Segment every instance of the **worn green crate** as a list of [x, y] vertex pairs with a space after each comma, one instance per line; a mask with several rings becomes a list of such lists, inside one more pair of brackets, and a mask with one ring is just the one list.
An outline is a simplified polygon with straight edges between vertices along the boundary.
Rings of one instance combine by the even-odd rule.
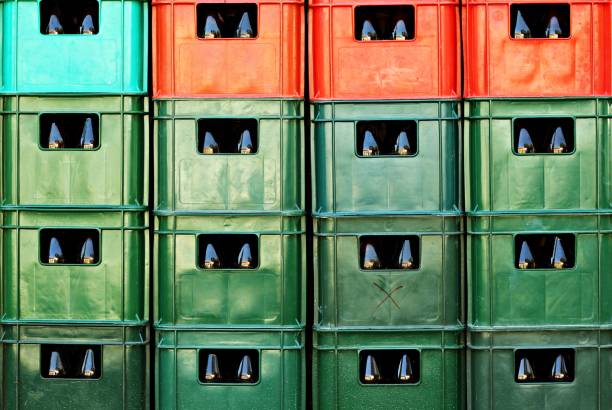
[[[380, 212], [411, 213], [422, 211], [447, 211], [461, 208], [461, 146], [459, 129], [460, 105], [455, 101], [431, 101], [427, 102], [340, 102], [318, 103], [312, 105], [313, 186], [313, 209], [315, 214]], [[413, 156], [393, 156], [363, 157], [358, 155], [356, 147], [358, 122], [363, 121], [386, 121], [397, 120], [416, 121], [417, 153]]]
[[[608, 209], [612, 207], [612, 165], [610, 161], [611, 139], [612, 99], [563, 99], [523, 100], [478, 100], [466, 101], [466, 174], [466, 209], [471, 212], [488, 211], [541, 211], [578, 209], [585, 210]], [[575, 142], [573, 152], [563, 155], [546, 154], [534, 155], [518, 155], [513, 150], [513, 128], [516, 121], [525, 118], [558, 118], [573, 120]]]
[[[313, 408], [318, 409], [354, 410], [359, 409], [375, 410], [404, 409], [465, 409], [465, 378], [464, 341], [463, 330], [458, 328], [450, 328], [443, 330], [416, 330], [411, 332], [390, 330], [376, 331], [316, 330], [314, 334], [313, 371]], [[419, 383], [402, 385], [364, 384], [360, 381], [359, 355], [362, 350], [407, 350], [417, 350], [420, 354], [420, 379]]]
[[[2, 209], [2, 312], [1, 319], [2, 323], [27, 322], [54, 322], [118, 324], [146, 322], [148, 317], [148, 245], [147, 216], [146, 212], [85, 210], [53, 211]], [[92, 229], [99, 233], [99, 262], [87, 265], [41, 263], [41, 229]]]
[[[155, 321], [160, 324], [192, 327], [198, 325], [222, 327], [226, 326], [294, 326], [305, 322], [305, 295], [304, 218], [300, 215], [273, 216], [269, 215], [190, 215], [158, 214], [156, 218], [155, 234], [156, 262]], [[258, 265], [256, 269], [237, 269], [233, 268], [209, 270], [201, 268], [198, 261], [198, 237], [202, 234], [256, 234], [259, 250]]]
[[[170, 328], [159, 328], [156, 333], [156, 408], [162, 410], [183, 410], [207, 408], [212, 410], [239, 409], [279, 409], [294, 410], [305, 409], [305, 365], [303, 331], [298, 329], [277, 331], [251, 330], [174, 330]], [[207, 384], [200, 382], [198, 375], [198, 353], [204, 349], [246, 349], [258, 351], [259, 380], [253, 384]]]
[[[400, 327], [456, 325], [463, 322], [462, 303], [463, 266], [462, 259], [463, 227], [461, 214], [447, 214], [400, 216], [393, 217], [379, 216], [315, 218], [315, 307], [315, 324], [326, 327]], [[360, 264], [360, 237], [365, 235], [414, 235], [419, 237], [420, 267], [413, 270], [389, 270], [385, 269], [363, 270]]]
[[[144, 410], [149, 408], [149, 375], [148, 332], [146, 327], [64, 326], [42, 325], [5, 325], [2, 330], [2, 355], [0, 359], [3, 363], [0, 390], [0, 407], [7, 410], [28, 409], [75, 409], [79, 408], [104, 409]], [[72, 345], [94, 345], [101, 346], [101, 363], [95, 363], [100, 369], [100, 378], [88, 380], [76, 379], [49, 379], [41, 376], [41, 360], [42, 347], [49, 344]]]
[[[475, 328], [563, 326], [596, 326], [612, 324], [612, 301], [609, 297], [612, 293], [612, 256], [610, 252], [612, 241], [612, 215], [608, 214], [501, 214], [468, 218], [468, 324]], [[575, 263], [573, 268], [560, 270], [554, 269], [518, 269], [515, 264], [515, 236], [521, 234], [557, 234], [575, 234]]]
[[[146, 119], [148, 103], [146, 98], [134, 96], [72, 97], [5, 96], [0, 98], [2, 108], [0, 119], [1, 123], [2, 161], [1, 196], [3, 205], [53, 207], [95, 206], [144, 208], [147, 203], [148, 179], [148, 127]], [[41, 146], [41, 135], [47, 141], [50, 129], [41, 130], [41, 118], [46, 115], [79, 114], [90, 114], [99, 119], [99, 130], [94, 130], [99, 138], [99, 148], [92, 150], [71, 149], [51, 150]]]
[[[304, 206], [303, 102], [299, 100], [246, 100], [209, 99], [205, 100], [155, 100], [156, 196], [155, 203], [156, 209], [184, 211], [257, 211], [274, 212], [302, 210]], [[247, 119], [257, 121], [257, 152], [252, 155], [229, 154], [203, 155], [198, 150], [198, 121], [213, 119]]]
[[41, 19], [40, 0], [12, 0], [0, 2], [2, 53], [3, 58], [0, 93], [105, 93], [110, 94], [133, 93], [147, 93], [147, 58], [148, 2], [141, 0], [98, 0], [99, 26], [95, 35], [41, 35], [41, 25], [47, 26]]
[[[468, 406], [475, 410], [485, 409], [506, 410], [522, 409], [529, 410], [587, 409], [598, 410], [610, 410], [612, 402], [612, 330], [601, 330], [547, 331], [497, 331], [470, 332], [468, 338]], [[515, 378], [515, 351], [519, 349], [553, 349], [556, 348], [569, 348], [575, 351], [575, 373], [573, 382], [551, 383], [516, 383]]]

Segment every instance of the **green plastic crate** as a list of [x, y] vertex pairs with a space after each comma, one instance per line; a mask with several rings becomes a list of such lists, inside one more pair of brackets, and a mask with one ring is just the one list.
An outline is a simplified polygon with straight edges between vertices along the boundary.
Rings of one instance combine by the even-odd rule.
[[[429, 409], [465, 409], [465, 379], [464, 338], [462, 330], [449, 328], [445, 330], [404, 332], [400, 331], [343, 331], [339, 330], [315, 331], [314, 336], [313, 369], [313, 408], [318, 409], [353, 410], [362, 409], [366, 410], [412, 409], [416, 410]], [[407, 350], [417, 350], [419, 354], [420, 379], [418, 383], [401, 385], [385, 384], [366, 385], [360, 381], [359, 356], [363, 350]]]
[[[147, 214], [143, 212], [85, 210], [49, 211], [4, 209], [2, 213], [2, 323], [44, 323], [53, 322], [121, 324], [146, 322], [148, 317], [148, 245]], [[41, 246], [44, 229], [91, 229], [99, 234], [98, 262], [88, 265], [43, 263], [40, 256], [48, 251]], [[66, 254], [69, 250], [64, 246], [63, 250]]]
[[[280, 331], [248, 330], [241, 331], [205, 330], [176, 330], [167, 328], [156, 331], [156, 408], [162, 410], [185, 410], [206, 408], [212, 410], [239, 409], [279, 409], [294, 410], [305, 409], [305, 366], [303, 332], [297, 329]], [[248, 349], [257, 352], [258, 360], [259, 376], [256, 383], [238, 384], [234, 383], [220, 384], [208, 384], [200, 382], [198, 368], [200, 351], [206, 349]]]
[[[385, 216], [315, 218], [315, 290], [315, 323], [324, 327], [388, 327], [409, 329], [413, 327], [457, 325], [462, 322], [463, 265], [462, 260], [463, 228], [461, 214], [438, 214], [389, 217]], [[360, 238], [367, 235], [413, 235], [419, 238], [419, 268], [412, 270], [362, 270], [360, 258]]]
[[[232, 212], [247, 211], [270, 212], [304, 210], [303, 102], [299, 100], [246, 100], [208, 99], [204, 100], [155, 100], [156, 187], [156, 209], [184, 211], [213, 211]], [[198, 121], [213, 119], [247, 119], [257, 121], [257, 153], [250, 155], [231, 154], [203, 155], [198, 150]]]
[[[2, 164], [1, 192], [2, 204], [6, 206], [67, 207], [127, 207], [144, 209], [147, 203], [148, 179], [148, 128], [146, 117], [148, 104], [146, 98], [137, 96], [67, 97], [6, 96], [0, 98], [2, 105], [1, 118]], [[51, 126], [46, 119], [77, 114], [90, 114], [100, 126], [93, 132], [98, 135], [99, 146], [93, 150], [71, 149], [48, 149], [41, 145], [41, 139], [47, 143]], [[80, 139], [82, 129], [78, 128], [71, 133], [79, 133], [76, 137]], [[65, 141], [69, 135], [63, 134]]]
[[[611, 139], [612, 99], [554, 99], [538, 100], [522, 99], [518, 100], [474, 100], [465, 102], [466, 122], [466, 172], [470, 175], [466, 180], [466, 209], [471, 212], [524, 211], [580, 210], [589, 211], [600, 209], [610, 209], [612, 205], [612, 165], [610, 161]], [[513, 146], [514, 123], [525, 118], [565, 118], [574, 122], [574, 151], [562, 155], [546, 154], [517, 155]]]
[[[594, 214], [561, 214], [528, 215], [524, 214], [502, 214], [468, 218], [468, 322], [470, 327], [487, 329], [499, 327], [531, 327], [538, 328], [543, 326], [564, 327], [570, 326], [593, 327], [612, 324], [612, 301], [609, 297], [612, 293], [612, 256], [610, 252], [612, 241], [612, 214]], [[573, 234], [575, 239], [575, 249], [568, 249], [576, 257], [573, 268], [559, 270], [551, 268], [521, 270], [515, 266], [515, 237], [520, 234]]]
[[[2, 383], [0, 387], [0, 406], [5, 410], [30, 409], [75, 409], [79, 408], [104, 409], [144, 410], [149, 408], [149, 369], [148, 336], [146, 327], [120, 327], [86, 326], [77, 327], [45, 325], [15, 325], [3, 327], [2, 344]], [[95, 363], [101, 369], [99, 378], [90, 380], [76, 379], [50, 379], [41, 376], [41, 361], [41, 353], [43, 346], [52, 344], [58, 345], [88, 345], [101, 346], [101, 363]]]
[[[227, 215], [186, 215], [158, 214], [156, 218], [155, 240], [156, 254], [155, 319], [157, 324], [193, 327], [198, 325], [219, 327], [230, 326], [294, 326], [305, 322], [305, 251], [304, 220], [302, 216]], [[257, 236], [259, 261], [257, 269], [237, 269], [233, 268], [210, 270], [201, 268], [198, 256], [198, 234], [249, 234]]]
[[[461, 208], [461, 147], [459, 127], [460, 105], [457, 101], [432, 101], [428, 102], [340, 102], [318, 103], [312, 105], [313, 187], [313, 209], [316, 214], [347, 214], [379, 212], [402, 213], [449, 211]], [[392, 120], [416, 121], [417, 153], [413, 156], [393, 156], [363, 157], [357, 154], [357, 125], [362, 121], [388, 121]]]
[[[602, 330], [549, 331], [509, 331], [469, 332], [468, 347], [468, 406], [475, 410], [512, 410], [516, 409], [533, 410], [583, 409], [602, 410], [611, 409], [612, 398], [612, 331], [608, 329]], [[516, 383], [515, 378], [516, 367], [515, 360], [515, 352], [519, 349], [552, 349], [555, 348], [573, 349], [575, 356], [574, 378], [572, 382], [550, 383]]]
[[40, 0], [13, 0], [0, 2], [0, 13], [2, 25], [2, 53], [3, 57], [0, 93], [40, 94], [45, 93], [78, 93], [135, 94], [147, 92], [147, 60], [148, 2], [141, 0], [99, 0], [99, 27], [96, 35], [46, 35], [41, 33], [41, 25], [46, 26], [46, 22], [41, 22]]

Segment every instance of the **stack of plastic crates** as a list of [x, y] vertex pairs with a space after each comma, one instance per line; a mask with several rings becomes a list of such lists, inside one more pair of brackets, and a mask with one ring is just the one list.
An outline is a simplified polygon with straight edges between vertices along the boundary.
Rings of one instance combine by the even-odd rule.
[[160, 409], [198, 409], [204, 406], [221, 409], [269, 408], [296, 409], [305, 407], [304, 311], [305, 307], [305, 245], [303, 132], [304, 4], [300, 1], [236, 2], [153, 0], [153, 41], [155, 138], [155, 260], [156, 406]]
[[460, 71], [459, 1], [315, 1], [310, 4], [310, 73], [313, 161], [313, 194], [315, 269], [314, 378], [313, 407], [321, 409], [464, 408], [464, 333], [462, 300], [463, 250]]
[[469, 402], [473, 409], [558, 408], [609, 409], [612, 402], [610, 386], [612, 379], [612, 305], [609, 300], [612, 289], [610, 245], [612, 240], [610, 143], [611, 131], [611, 77], [610, 62], [612, 35], [610, 20], [612, 3], [582, 0], [565, 3], [550, 1], [529, 2], [479, 1], [468, 0], [464, 5], [465, 43], [466, 142], [468, 182], [466, 189], [469, 238], [468, 254]]
[[147, 257], [147, 133], [146, 62], [148, 3], [138, 0], [14, 0], [0, 3], [3, 33], [0, 96], [1, 177], [0, 182], [1, 293], [0, 297], [1, 355], [0, 406], [4, 409], [74, 408], [89, 407], [144, 409], [148, 406]]

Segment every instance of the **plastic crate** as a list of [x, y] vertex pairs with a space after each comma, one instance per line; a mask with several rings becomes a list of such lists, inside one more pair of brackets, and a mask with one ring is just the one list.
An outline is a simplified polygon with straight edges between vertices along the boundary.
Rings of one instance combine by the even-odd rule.
[[[380, 216], [325, 218], [315, 219], [315, 268], [316, 272], [315, 323], [323, 327], [358, 328], [400, 328], [409, 329], [426, 326], [437, 327], [462, 323], [463, 316], [462, 309], [463, 270], [462, 255], [462, 220], [459, 214], [419, 215], [397, 217]], [[387, 266], [367, 270], [362, 267], [361, 240], [366, 237], [394, 238], [395, 236], [410, 237], [416, 269], [397, 269]], [[377, 251], [382, 260], [384, 250], [380, 245]], [[387, 242], [384, 247], [390, 248]], [[393, 253], [392, 258], [398, 255]]]
[[[305, 321], [305, 296], [304, 221], [302, 216], [214, 215], [185, 215], [159, 214], [156, 218], [155, 240], [156, 254], [156, 323], [161, 325], [235, 327], [265, 326], [272, 327], [298, 325]], [[213, 235], [222, 235], [226, 245], [213, 244], [221, 259], [222, 266], [218, 269], [204, 269], [203, 262], [208, 239]], [[249, 238], [252, 253], [255, 263], [252, 269], [240, 269], [233, 265], [245, 236]]]
[[[156, 178], [156, 209], [184, 211], [215, 211], [228, 212], [256, 211], [277, 213], [281, 211], [296, 211], [304, 208], [303, 103], [298, 100], [159, 100], [155, 102]], [[211, 155], [203, 155], [201, 147], [209, 121], [215, 121], [222, 126], [228, 121], [245, 121], [251, 124], [256, 152], [250, 155], [242, 155], [238, 153], [223, 153]], [[227, 147], [235, 150], [237, 143]], [[217, 134], [218, 144], [224, 143]]]
[[[609, 364], [612, 360], [612, 339], [611, 330], [600, 330], [552, 331], [518, 331], [470, 332], [468, 338], [468, 406], [473, 409], [496, 409], [500, 410], [521, 408], [530, 410], [575, 409], [587, 409], [600, 410], [609, 409], [612, 402], [612, 393], [609, 387], [612, 383], [612, 368]], [[551, 382], [546, 380], [529, 383], [520, 383], [516, 382], [517, 366], [517, 355], [526, 350], [535, 351], [536, 357], [543, 356], [542, 351], [563, 349], [573, 357], [572, 362], [565, 363], [574, 380], [565, 382]], [[548, 363], [544, 370], [547, 377], [553, 363]]]
[[[415, 409], [465, 409], [465, 380], [464, 337], [461, 329], [448, 329], [446, 330], [405, 332], [392, 330], [379, 332], [329, 330], [325, 331], [317, 330], [314, 334], [313, 369], [313, 408], [318, 409]], [[419, 377], [413, 383], [399, 384], [365, 384], [361, 378], [361, 353], [376, 351], [409, 351], [414, 352], [412, 365], [415, 376], [418, 368]], [[397, 372], [397, 365], [380, 361], [379, 368], [383, 371], [385, 366]]]
[[[3, 168], [1, 193], [3, 206], [55, 207], [126, 207], [144, 209], [147, 203], [148, 180], [148, 127], [146, 116], [149, 106], [146, 98], [137, 96], [69, 97], [6, 96], [1, 98], [2, 108], [0, 112]], [[90, 117], [95, 141], [89, 149], [80, 148], [80, 142], [86, 119]], [[64, 149], [49, 149], [51, 126], [56, 123], [64, 141]]]
[[153, 18], [153, 94], [154, 98], [167, 97], [207, 98], [218, 97], [277, 97], [302, 98], [304, 93], [304, 3], [298, 0], [276, 0], [268, 2], [257, 1], [247, 3], [255, 5], [256, 17], [251, 14], [250, 18], [253, 25], [258, 28], [254, 38], [201, 38], [203, 29], [197, 22], [203, 18], [197, 14], [206, 12], [202, 8], [221, 4], [238, 6], [246, 3], [232, 1], [228, 3], [212, 0], [200, 1], [152, 0]]
[[[315, 215], [335, 214], [392, 213], [404, 213], [409, 214], [421, 212], [453, 211], [461, 208], [461, 143], [459, 129], [460, 108], [458, 102], [448, 101], [415, 102], [346, 102], [314, 104], [312, 133], [313, 145], [313, 208]], [[370, 124], [399, 124], [407, 127], [413, 153], [405, 156], [394, 155], [362, 156], [360, 141]], [[397, 135], [386, 136], [392, 147]]]
[[555, 0], [541, 0], [536, 3], [541, 6], [560, 4], [566, 5], [569, 10], [569, 38], [513, 38], [513, 7], [521, 8], [533, 4], [531, 0], [508, 1], [488, 0], [468, 0], [463, 3], [465, 72], [465, 97], [549, 97], [572, 96], [609, 96], [612, 89], [612, 70], [611, 57], [612, 31], [610, 23], [611, 3], [606, 1], [577, 0], [569, 2], [559, 2]]
[[[460, 98], [460, 68], [459, 2], [454, 0], [437, 0], [425, 3], [417, 1], [404, 2], [397, 0], [388, 1], [378, 0], [373, 1], [357, 0], [346, 2], [335, 0], [317, 0], [309, 4], [310, 90], [312, 100], [423, 99]], [[405, 6], [411, 18], [405, 22], [413, 37], [404, 41], [359, 41], [356, 14], [360, 7]], [[390, 18], [397, 13], [390, 12]]]
[[[2, 209], [2, 240], [2, 323], [58, 322], [112, 324], [143, 323], [147, 321], [148, 290], [148, 245], [147, 214], [143, 212], [127, 211], [114, 212], [94, 210], [46, 211], [11, 209]], [[88, 264], [82, 264], [78, 258], [86, 237], [92, 238], [96, 258]], [[48, 257], [52, 237], [59, 239], [64, 255], [64, 262], [51, 263]]]
[[[156, 331], [156, 408], [165, 410], [180, 409], [200, 409], [203, 403], [212, 410], [255, 408], [268, 409], [305, 409], [305, 365], [303, 333], [298, 329], [278, 331], [250, 330], [175, 330], [168, 328]], [[252, 362], [256, 377], [249, 383], [207, 383], [200, 380], [203, 363], [202, 355], [208, 350], [218, 350], [220, 371], [227, 363], [223, 361], [225, 352], [231, 352], [248, 350], [252, 355]]]
[[[148, 336], [146, 327], [121, 327], [83, 326], [79, 327], [44, 325], [17, 325], [4, 327], [1, 344], [3, 365], [0, 392], [0, 403], [5, 410], [53, 408], [128, 409], [132, 410], [149, 408], [149, 369]], [[65, 347], [86, 346], [97, 352], [95, 356], [96, 374], [93, 378], [86, 379], [82, 378], [47, 377], [48, 365], [44, 352], [59, 346]], [[67, 371], [69, 364], [64, 356], [63, 361]]]
[[[612, 208], [612, 167], [609, 160], [612, 133], [612, 99], [551, 99], [547, 100], [474, 100], [466, 102], [466, 125], [469, 178], [466, 178], [466, 210], [477, 213], [484, 211], [527, 211], [574, 210], [589, 211]], [[540, 152], [524, 154], [517, 153], [519, 130], [531, 120], [532, 127], [530, 132], [533, 142], [548, 143], [552, 140], [553, 129], [545, 129], [556, 124], [564, 124], [568, 152], [560, 154]]]
[[[539, 328], [548, 326], [559, 327], [597, 327], [601, 325], [612, 325], [612, 304], [609, 297], [612, 291], [612, 278], [609, 273], [612, 269], [612, 259], [609, 251], [612, 240], [612, 224], [611, 215], [573, 214], [548, 214], [542, 215], [512, 214], [500, 214], [468, 218], [468, 297], [469, 327], [480, 329], [517, 327]], [[565, 235], [565, 251], [568, 262], [568, 269], [554, 269], [545, 263], [535, 268], [520, 269], [516, 263], [525, 235], [530, 235], [537, 240], [543, 235], [558, 236]], [[543, 245], [543, 256], [551, 258], [551, 249]], [[538, 248], [532, 248], [532, 252], [535, 256]]]
[[[141, 94], [147, 92], [147, 60], [148, 2], [141, 0], [98, 0], [93, 12], [97, 13], [96, 34], [92, 35], [66, 34], [46, 35], [47, 15], [43, 10], [45, 3], [50, 4], [50, 0], [13, 0], [0, 2], [4, 33], [2, 37], [4, 64], [2, 70], [0, 93], [27, 93], [31, 94], [54, 93], [72, 93]], [[66, 3], [70, 8], [77, 3]], [[62, 23], [67, 26], [66, 18]]]

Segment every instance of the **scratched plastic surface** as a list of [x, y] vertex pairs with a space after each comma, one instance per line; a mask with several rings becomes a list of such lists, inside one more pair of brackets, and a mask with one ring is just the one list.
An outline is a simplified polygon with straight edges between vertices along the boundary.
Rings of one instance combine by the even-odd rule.
[[[461, 219], [458, 214], [393, 217], [378, 216], [360, 217], [315, 218], [315, 261], [316, 295], [315, 324], [320, 327], [405, 327], [457, 325], [462, 322], [461, 293], [462, 286]], [[360, 237], [365, 235], [413, 235], [419, 237], [419, 268], [412, 270], [384, 269], [367, 270], [361, 269], [360, 252]]]
[[[495, 0], [468, 0], [463, 3], [465, 72], [465, 97], [546, 97], [569, 96], [609, 96], [612, 89], [612, 71], [610, 63], [612, 56], [612, 26], [610, 22], [612, 3], [608, 1], [575, 0], [570, 2], [570, 37], [557, 39], [541, 38], [516, 39], [511, 37], [510, 2]], [[537, 4], [549, 4], [562, 3], [556, 0], [539, 0]], [[530, 0], [511, 1], [515, 5], [535, 3]]]
[[[466, 406], [464, 335], [460, 328], [451, 328], [443, 330], [413, 331], [390, 330], [371, 332], [364, 331], [330, 330], [326, 331], [318, 330], [314, 332], [313, 371], [313, 407], [317, 410], [340, 410], [369, 409], [378, 410], [401, 409], [417, 410], [430, 409], [463, 410]], [[359, 367], [359, 353], [364, 350], [387, 350], [417, 349], [420, 354], [420, 382], [415, 384], [380, 384], [368, 385], [360, 382]], [[396, 372], [397, 364], [393, 363], [394, 370]]]
[[[376, 0], [354, 0], [350, 1], [332, 0], [315, 0], [309, 4], [310, 90], [312, 100], [371, 100], [460, 98], [459, 0], [436, 0], [429, 2], [411, 2]], [[415, 5], [415, 35], [413, 40], [397, 41], [359, 41], [355, 39], [354, 11], [356, 6], [370, 6]]]

